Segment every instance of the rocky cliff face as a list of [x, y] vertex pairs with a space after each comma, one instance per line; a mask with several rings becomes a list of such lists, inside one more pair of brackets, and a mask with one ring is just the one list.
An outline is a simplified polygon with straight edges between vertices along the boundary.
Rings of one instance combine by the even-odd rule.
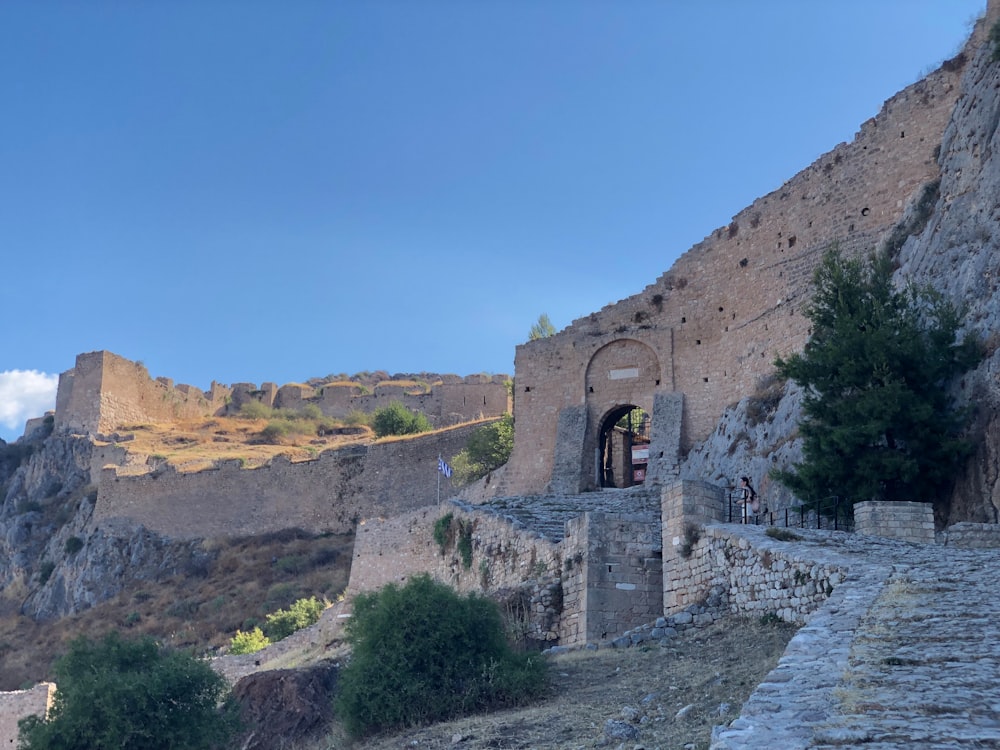
[[901, 250], [899, 276], [915, 282], [931, 284], [965, 311], [968, 329], [978, 332], [986, 345], [986, 359], [957, 386], [960, 398], [976, 407], [974, 430], [979, 448], [957, 484], [949, 504], [948, 521], [997, 522], [1000, 505], [1000, 412], [1000, 268], [997, 251], [1000, 241], [1000, 62], [993, 61], [993, 45], [985, 37], [985, 31], [995, 22], [1000, 8], [992, 5], [990, 15], [973, 36], [964, 52], [971, 58], [962, 80], [963, 91], [943, 138], [939, 161], [941, 168], [940, 197], [923, 233], [907, 242]]
[[204, 568], [206, 555], [196, 543], [177, 544], [137, 526], [121, 525], [89, 529], [97, 492], [91, 480], [94, 444], [84, 436], [36, 434], [13, 445], [0, 446], [0, 568], [0, 613], [19, 612], [40, 619], [51, 619], [78, 612], [118, 594], [131, 580], [158, 580], [178, 572]]

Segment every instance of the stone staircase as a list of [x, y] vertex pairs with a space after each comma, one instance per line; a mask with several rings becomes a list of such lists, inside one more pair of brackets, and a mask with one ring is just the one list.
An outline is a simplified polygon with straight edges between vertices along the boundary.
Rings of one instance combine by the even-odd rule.
[[461, 504], [467, 509], [490, 513], [506, 520], [516, 529], [525, 529], [557, 544], [564, 540], [566, 522], [586, 512], [598, 512], [649, 515], [655, 520], [657, 536], [659, 536], [660, 496], [659, 488], [639, 486], [625, 489], [605, 488], [599, 491], [570, 495], [511, 496], [494, 498], [474, 506]]

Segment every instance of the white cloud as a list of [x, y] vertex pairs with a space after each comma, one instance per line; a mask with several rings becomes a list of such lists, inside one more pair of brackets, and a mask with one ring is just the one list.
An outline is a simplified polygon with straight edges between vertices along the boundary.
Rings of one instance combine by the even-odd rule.
[[13, 438], [19, 436], [27, 419], [44, 415], [46, 411], [54, 409], [59, 376], [32, 370], [12, 370], [0, 372], [0, 425], [4, 428], [3, 432], [12, 431]]

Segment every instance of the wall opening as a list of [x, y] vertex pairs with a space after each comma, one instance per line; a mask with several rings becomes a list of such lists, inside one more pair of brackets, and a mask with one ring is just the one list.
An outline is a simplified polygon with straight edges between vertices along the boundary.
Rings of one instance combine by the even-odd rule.
[[606, 414], [600, 425], [599, 439], [600, 487], [605, 488], [626, 488], [644, 483], [648, 464], [651, 418], [644, 410], [632, 404], [626, 404], [614, 408]]

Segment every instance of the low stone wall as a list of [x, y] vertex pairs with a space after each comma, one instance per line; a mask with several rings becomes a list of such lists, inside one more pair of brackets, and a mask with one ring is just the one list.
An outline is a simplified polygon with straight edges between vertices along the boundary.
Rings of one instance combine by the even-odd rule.
[[788, 543], [767, 537], [755, 544], [724, 525], [698, 528], [698, 540], [691, 543], [690, 553], [673, 560], [672, 575], [664, 583], [673, 605], [665, 610], [667, 615], [674, 614], [694, 604], [710, 602], [709, 610], [714, 620], [726, 613], [748, 616], [774, 615], [787, 622], [803, 624], [811, 612], [818, 608], [843, 579], [846, 572], [834, 565], [822, 565], [800, 557]]
[[[353, 597], [360, 593], [375, 590], [389, 583], [401, 584], [412, 575], [426, 573], [462, 592], [490, 593], [519, 610], [510, 614], [526, 619], [525, 625], [531, 638], [545, 642], [562, 639], [559, 616], [563, 609], [561, 580], [562, 560], [560, 547], [532, 532], [515, 528], [502, 518], [457, 501], [423, 507], [391, 518], [370, 519], [358, 526], [347, 596]], [[434, 538], [434, 525], [449, 513], [452, 517], [452, 540], [443, 551]], [[467, 565], [458, 549], [457, 538], [460, 533], [468, 534], [472, 554]]]
[[935, 542], [933, 508], [931, 503], [899, 501], [867, 501], [854, 504], [855, 533], [886, 537], [910, 542], [931, 544]]
[[987, 549], [1000, 548], [1000, 525], [983, 523], [963, 522], [954, 524], [938, 534], [937, 541], [942, 545], [965, 549]]
[[0, 692], [0, 748], [13, 748], [17, 746], [18, 730], [18, 721], [32, 715], [44, 717], [51, 706], [55, 689], [55, 685], [51, 683], [41, 683], [27, 690], [8, 692]]

